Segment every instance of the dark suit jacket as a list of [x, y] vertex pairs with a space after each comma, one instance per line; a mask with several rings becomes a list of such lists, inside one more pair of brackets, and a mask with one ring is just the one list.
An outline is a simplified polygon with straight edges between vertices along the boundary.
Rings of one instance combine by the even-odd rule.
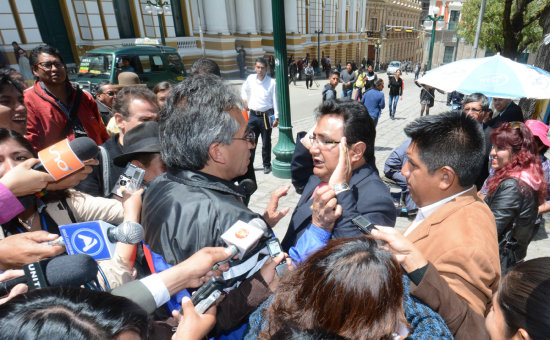
[[[332, 238], [342, 238], [357, 237], [363, 235], [350, 221], [359, 215], [363, 215], [373, 223], [388, 226], [394, 226], [396, 219], [396, 209], [388, 189], [383, 183], [379, 176], [378, 171], [373, 163], [369, 163], [355, 170], [349, 183], [351, 190], [345, 191], [337, 195], [338, 204], [342, 205], [343, 211], [342, 216], [337, 220], [332, 234]], [[285, 251], [296, 244], [297, 240], [311, 223], [311, 205], [313, 200], [310, 199], [315, 189], [321, 181], [317, 176], [312, 173], [312, 168], [304, 167], [299, 169], [293, 164], [292, 171], [294, 184], [295, 172], [303, 175], [303, 171], [309, 171], [310, 175], [301, 197], [294, 212], [286, 234], [281, 245]], [[298, 141], [295, 152], [310, 153]], [[304, 153], [302, 159], [308, 158]]]
[[505, 110], [496, 117], [489, 121], [488, 125], [494, 128], [498, 127], [502, 122], [512, 122], [516, 121], [523, 122], [524, 120], [522, 111], [520, 107], [512, 101]]

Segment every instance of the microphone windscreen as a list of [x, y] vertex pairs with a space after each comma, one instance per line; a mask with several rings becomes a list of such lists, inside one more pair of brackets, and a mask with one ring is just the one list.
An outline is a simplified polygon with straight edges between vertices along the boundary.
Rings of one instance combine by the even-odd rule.
[[246, 195], [250, 195], [254, 193], [257, 189], [257, 184], [252, 179], [246, 178], [247, 179], [243, 179], [239, 184], [239, 187], [243, 190]]
[[72, 286], [77, 287], [93, 280], [97, 277], [98, 269], [96, 261], [91, 256], [84, 254], [77, 254], [75, 255], [65, 255], [52, 258], [46, 266], [45, 270], [46, 278], [49, 286]]
[[125, 222], [120, 225], [114, 228], [110, 228], [108, 232], [108, 236], [112, 241], [116, 242], [120, 242], [128, 244], [136, 244], [142, 241], [144, 237], [144, 230], [142, 226], [138, 223], [134, 222]]
[[99, 151], [99, 149], [95, 141], [88, 137], [81, 137], [73, 139], [69, 144], [72, 150], [79, 159], [83, 161], [96, 157]]

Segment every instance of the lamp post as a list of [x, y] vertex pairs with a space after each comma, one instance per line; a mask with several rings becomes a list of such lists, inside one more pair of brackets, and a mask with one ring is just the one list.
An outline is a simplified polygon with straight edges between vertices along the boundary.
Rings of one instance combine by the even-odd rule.
[[163, 0], [165, 1], [157, 0], [151, 1], [147, 0], [145, 8], [145, 11], [149, 14], [157, 15], [158, 19], [162, 45], [166, 45], [165, 41], [164, 26], [162, 19], [162, 14], [171, 15], [171, 5], [169, 0]]
[[[445, 18], [443, 16], [439, 16], [440, 8], [436, 6], [432, 6], [432, 12], [434, 16], [430, 15], [427, 16], [425, 21], [424, 22], [424, 27], [429, 29], [431, 25], [432, 34], [431, 32], [431, 34], [429, 54], [428, 61], [427, 70], [431, 70], [432, 58], [433, 54], [434, 42], [435, 38], [436, 26], [438, 26], [438, 21], [442, 20]], [[444, 26], [444, 22], [440, 22], [443, 23]]]
[[324, 33], [323, 32], [324, 31], [320, 30], [321, 29], [317, 30], [313, 33], [317, 34], [318, 52], [317, 64], [318, 64], [316, 72], [319, 74], [320, 74], [320, 70], [319, 66], [321, 61], [320, 54], [320, 34]]
[[375, 69], [377, 72], [380, 68], [380, 50], [382, 46], [381, 39], [377, 39], [376, 44], [375, 42], [376, 52], [376, 56]]

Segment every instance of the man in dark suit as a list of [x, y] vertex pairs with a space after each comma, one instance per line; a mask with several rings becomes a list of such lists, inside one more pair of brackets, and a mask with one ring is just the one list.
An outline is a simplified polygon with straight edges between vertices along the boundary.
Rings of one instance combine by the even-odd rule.
[[497, 98], [496, 96], [493, 100], [493, 104], [495, 111], [499, 113], [495, 118], [491, 119], [488, 123], [489, 127], [495, 128], [503, 122], [512, 122], [517, 121], [522, 122], [524, 121], [523, 114], [521, 108], [510, 99], [502, 98]]
[[[350, 221], [359, 215], [363, 215], [373, 223], [394, 226], [396, 217], [396, 210], [388, 189], [380, 179], [374, 161], [374, 149], [375, 131], [374, 124], [365, 107], [358, 102], [343, 100], [330, 100], [322, 103], [317, 109], [318, 118], [316, 127], [297, 143], [292, 162], [292, 172], [293, 184], [299, 189], [303, 188], [302, 196], [298, 203], [281, 246], [286, 250], [295, 245], [297, 240], [312, 223], [312, 215], [311, 206], [317, 190], [326, 185], [332, 187], [336, 194], [338, 202], [342, 207], [342, 216], [336, 221], [332, 234], [333, 238], [357, 237], [363, 235]], [[349, 167], [349, 172], [337, 168], [342, 147], [340, 143], [345, 141], [350, 156], [346, 163]]]

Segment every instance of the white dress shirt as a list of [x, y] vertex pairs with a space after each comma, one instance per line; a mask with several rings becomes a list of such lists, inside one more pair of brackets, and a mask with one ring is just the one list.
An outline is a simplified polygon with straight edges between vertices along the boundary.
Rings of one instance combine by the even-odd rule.
[[272, 108], [273, 108], [276, 120], [279, 116], [276, 93], [276, 81], [267, 75], [266, 75], [262, 81], [257, 80], [257, 74], [250, 74], [242, 85], [241, 94], [242, 99], [247, 101], [249, 109], [256, 111], [264, 112]]
[[459, 196], [472, 189], [473, 185], [472, 187], [465, 190], [454, 195], [445, 198], [441, 200], [424, 207], [419, 208], [415, 219], [411, 225], [405, 230], [404, 235], [406, 237], [424, 220], [440, 207], [446, 203]]

